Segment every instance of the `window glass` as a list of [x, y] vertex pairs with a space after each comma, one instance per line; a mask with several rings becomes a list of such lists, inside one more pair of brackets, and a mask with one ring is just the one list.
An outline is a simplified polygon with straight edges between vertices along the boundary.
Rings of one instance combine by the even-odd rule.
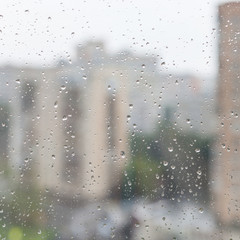
[[93, 1], [56, 0], [46, 1], [20, 1], [10, 0], [2, 3], [0, 14], [0, 207], [0, 238], [6, 240], [40, 239], [53, 240], [66, 240], [149, 239], [153, 240], [166, 239], [239, 239], [240, 165], [239, 161], [240, 129], [240, 84], [240, 5], [239, 1], [205, 0]]

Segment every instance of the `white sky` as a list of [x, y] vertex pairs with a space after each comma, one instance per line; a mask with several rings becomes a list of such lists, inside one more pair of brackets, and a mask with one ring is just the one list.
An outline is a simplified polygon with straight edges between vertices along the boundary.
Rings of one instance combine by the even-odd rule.
[[112, 0], [106, 1], [88, 0], [84, 1], [78, 0], [23, 0], [19, 1], [7, 0], [1, 0], [0, 21], [0, 64], [12, 63], [23, 65], [41, 65], [54, 63], [60, 56], [74, 58], [74, 46], [89, 39], [104, 40], [108, 51], [113, 52], [128, 48], [135, 52], [143, 54], [159, 54], [167, 64], [161, 67], [164, 71], [185, 73], [189, 73], [211, 78], [215, 76], [217, 72], [217, 7], [221, 0], [129, 0]]

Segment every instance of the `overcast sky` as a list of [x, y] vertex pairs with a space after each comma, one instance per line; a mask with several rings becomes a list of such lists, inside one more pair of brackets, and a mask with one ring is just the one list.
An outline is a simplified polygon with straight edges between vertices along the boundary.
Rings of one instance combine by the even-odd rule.
[[108, 51], [113, 53], [127, 48], [139, 54], [158, 54], [166, 64], [162, 67], [162, 71], [189, 73], [204, 76], [214, 77], [217, 72], [217, 6], [221, 3], [227, 1], [215, 0], [130, 0], [112, 0], [106, 1], [88, 0], [84, 1], [78, 0], [27, 0], [15, 1], [2, 1], [0, 13], [0, 64], [11, 63], [25, 65], [45, 65], [53, 64], [61, 56], [65, 58], [74, 58], [74, 46], [90, 39], [103, 40]]

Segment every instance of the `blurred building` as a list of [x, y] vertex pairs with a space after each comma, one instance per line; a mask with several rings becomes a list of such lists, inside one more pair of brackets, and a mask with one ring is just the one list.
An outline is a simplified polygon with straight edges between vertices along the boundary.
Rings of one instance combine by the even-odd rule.
[[[165, 120], [172, 122], [177, 128], [183, 132], [193, 132], [200, 135], [209, 136], [215, 134], [216, 130], [216, 116], [214, 110], [215, 104], [213, 100], [214, 99], [211, 90], [203, 88], [203, 79], [197, 77], [192, 75], [161, 75], [162, 82], [161, 90], [159, 90], [159, 103], [160, 109], [159, 116], [160, 114], [159, 121]], [[158, 89], [155, 84], [154, 88], [155, 90], [156, 95]]]
[[214, 129], [214, 121], [207, 121], [214, 119], [213, 104], [209, 104], [212, 97], [201, 90], [201, 80], [190, 76], [177, 76], [160, 74], [157, 65], [157, 57], [152, 55], [137, 56], [127, 51], [112, 55], [106, 53], [102, 42], [88, 42], [77, 47], [76, 51], [77, 59], [71, 62], [61, 60], [54, 68], [5, 68], [5, 77], [11, 85], [11, 94], [10, 153], [11, 165], [15, 170], [14, 175], [19, 172], [19, 178], [29, 179], [28, 183], [35, 183], [49, 190], [66, 196], [84, 198], [101, 198], [110, 193], [112, 188], [119, 186], [120, 177], [128, 156], [128, 150], [129, 146], [128, 135], [133, 130], [148, 133], [153, 133], [158, 124], [165, 120], [172, 121], [180, 129], [184, 131], [197, 131], [201, 133], [212, 133]]
[[203, 80], [195, 76], [189, 75], [179, 75], [165, 74], [159, 71], [157, 67], [157, 58], [151, 56], [135, 58], [129, 54], [127, 59], [131, 56], [133, 58], [132, 62], [127, 61], [127, 65], [129, 74], [129, 99], [131, 106], [128, 124], [130, 129], [136, 128], [140, 132], [152, 134], [163, 121], [171, 121], [179, 129], [185, 132], [193, 132], [204, 135], [213, 135], [216, 131], [216, 115], [214, 111], [215, 103], [212, 91], [203, 87]]
[[55, 68], [41, 69], [27, 68], [16, 70], [15, 94], [12, 103], [12, 123], [11, 154], [12, 165], [16, 170], [14, 174], [20, 170], [20, 181], [26, 181], [25, 184], [35, 183], [48, 191], [59, 194], [65, 197], [84, 199], [100, 199], [109, 195], [112, 188], [119, 185], [121, 171], [126, 161], [128, 154], [127, 127], [126, 120], [128, 105], [128, 90], [125, 86], [127, 78], [120, 66], [113, 76], [114, 67], [110, 64], [102, 46], [90, 43], [78, 49], [78, 60], [72, 64], [62, 61]]
[[239, 93], [240, 89], [240, 2], [233, 2], [224, 4], [219, 7], [219, 73], [218, 98], [217, 97], [219, 121], [218, 129], [218, 140], [216, 145], [213, 168], [212, 167], [213, 179], [213, 188], [216, 211], [219, 220], [227, 224], [239, 224], [240, 210], [240, 165], [239, 161], [240, 139], [240, 122], [239, 118], [240, 110], [240, 97]]
[[0, 67], [0, 78], [1, 82], [0, 87], [0, 163], [1, 161], [0, 168], [0, 193], [2, 190], [2, 193], [7, 189], [9, 188], [8, 182], [9, 170], [9, 158], [10, 160], [9, 151], [10, 136], [11, 124], [11, 103], [13, 95], [14, 84], [12, 80], [13, 79], [14, 79], [16, 75], [15, 68], [8, 66], [2, 66], [4, 67]]

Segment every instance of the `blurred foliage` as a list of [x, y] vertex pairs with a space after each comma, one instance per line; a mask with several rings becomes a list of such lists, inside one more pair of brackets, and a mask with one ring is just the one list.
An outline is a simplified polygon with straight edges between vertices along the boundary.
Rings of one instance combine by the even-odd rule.
[[3, 215], [5, 219], [2, 219], [2, 221], [7, 222], [9, 225], [20, 226], [24, 228], [31, 227], [31, 228], [42, 227], [44, 230], [47, 221], [46, 214], [48, 207], [47, 201], [45, 196], [36, 187], [32, 187], [23, 186], [19, 184], [15, 189], [5, 196], [1, 198], [1, 204]]
[[0, 237], [1, 239], [10, 240], [39, 240], [43, 239], [50, 240], [54, 240], [55, 238], [55, 234], [53, 230], [49, 229], [40, 230], [39, 228], [33, 227], [24, 227], [16, 225], [5, 226], [4, 224], [4, 226], [0, 226]]
[[9, 104], [5, 103], [0, 103], [0, 162], [1, 160], [0, 168], [1, 174], [3, 174], [7, 176], [9, 173], [8, 158], [8, 151], [7, 153], [8, 147], [8, 143], [9, 117], [10, 119], [9, 112]]
[[8, 104], [2, 103], [0, 103], [0, 132], [1, 136], [2, 134], [7, 132], [8, 127], [9, 123], [9, 108]]
[[55, 239], [55, 231], [47, 226], [47, 215], [48, 206], [46, 198], [37, 188], [32, 186], [28, 187], [19, 184], [16, 188], [4, 196], [2, 196], [0, 204], [1, 208], [0, 217], [0, 234], [1, 239], [17, 240], [18, 239], [30, 240], [35, 239], [45, 239], [50, 240]]
[[23, 238], [23, 232], [21, 228], [17, 227], [12, 227], [8, 232], [8, 239], [11, 240], [22, 240]]
[[164, 121], [152, 134], [148, 134], [133, 133], [131, 140], [131, 160], [125, 170], [122, 187], [122, 195], [124, 199], [132, 199], [136, 197], [142, 196], [153, 199], [159, 198], [180, 199], [188, 198], [189, 199], [195, 199], [198, 201], [204, 201], [208, 200], [208, 173], [210, 154], [210, 149], [212, 141], [211, 137], [204, 137], [194, 132], [184, 132], [176, 127], [171, 121]]
[[126, 199], [131, 199], [134, 197], [144, 196], [148, 196], [151, 200], [152, 199], [156, 198], [157, 193], [157, 189], [160, 183], [159, 179], [161, 174], [161, 170], [159, 165], [154, 161], [148, 159], [143, 155], [136, 155], [132, 160], [125, 171], [124, 179], [123, 184], [123, 198]]

